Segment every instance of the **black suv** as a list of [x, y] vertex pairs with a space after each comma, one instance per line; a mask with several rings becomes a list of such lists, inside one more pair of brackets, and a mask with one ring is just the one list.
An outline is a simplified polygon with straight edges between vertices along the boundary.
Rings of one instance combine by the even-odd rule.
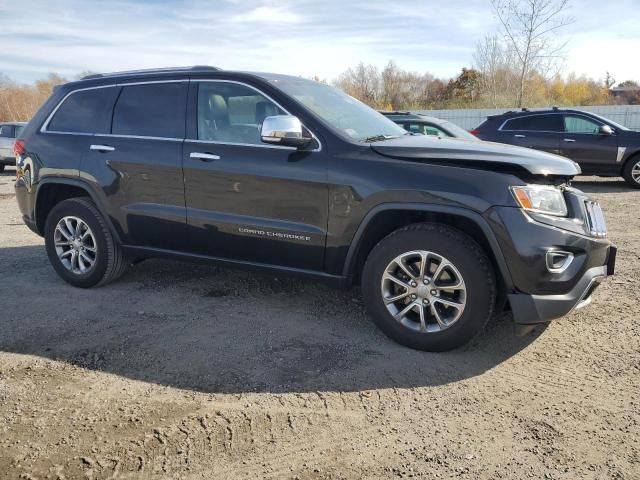
[[628, 184], [635, 188], [640, 188], [640, 132], [633, 131], [610, 120], [588, 112], [554, 108], [550, 110], [520, 111], [516, 112], [512, 111], [499, 115], [492, 116], [471, 132], [480, 139], [537, 149], [564, 156], [577, 162], [585, 174], [608, 176], [622, 176]]
[[494, 311], [508, 304], [522, 330], [560, 316], [588, 303], [595, 286], [613, 270], [616, 248], [608, 241], [602, 213], [598, 204], [569, 183], [581, 169], [568, 159], [516, 147], [410, 134], [380, 114], [332, 87], [305, 79], [280, 75], [225, 71], [210, 67], [93, 75], [58, 88], [25, 129], [15, 147], [18, 158], [17, 200], [25, 223], [45, 239], [47, 255], [58, 275], [78, 288], [103, 285], [121, 275], [129, 264], [148, 257], [167, 257], [307, 275], [344, 287], [359, 281], [369, 313], [385, 333], [402, 344], [425, 350], [445, 350], [461, 345], [481, 330]]

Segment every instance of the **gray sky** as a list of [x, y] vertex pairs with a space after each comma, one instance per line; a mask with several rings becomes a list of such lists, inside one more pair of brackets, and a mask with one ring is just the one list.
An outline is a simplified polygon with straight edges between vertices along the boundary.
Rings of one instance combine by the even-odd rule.
[[[207, 64], [229, 69], [268, 71], [332, 79], [345, 69], [361, 61], [382, 67], [392, 58], [403, 69], [450, 77], [455, 76], [463, 66], [470, 66], [476, 42], [498, 28], [488, 0], [408, 1], [348, 0], [209, 0], [160, 0], [155, 2], [138, 0], [91, 1], [75, 0], [0, 0], [0, 72], [26, 84], [53, 71], [71, 77], [82, 71], [109, 71], [166, 66]], [[572, 71], [599, 79], [609, 70], [618, 81], [629, 79], [640, 80], [640, 27], [640, 0], [573, 0], [569, 13], [576, 21], [564, 30], [562, 39], [569, 39], [564, 74]]]

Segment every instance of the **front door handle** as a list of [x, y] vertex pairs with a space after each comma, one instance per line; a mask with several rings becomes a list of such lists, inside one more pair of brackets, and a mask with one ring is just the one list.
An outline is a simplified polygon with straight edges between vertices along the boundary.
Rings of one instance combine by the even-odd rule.
[[191, 152], [190, 154], [190, 158], [197, 159], [208, 162], [221, 159], [220, 158], [220, 156], [204, 152]]
[[526, 138], [526, 135], [520, 134], [515, 134], [514, 137], [517, 138]]
[[575, 139], [566, 138], [562, 140], [565, 142], [572, 143], [576, 141]]
[[93, 144], [91, 145], [90, 146], [90, 150], [104, 152], [110, 152], [115, 150], [115, 147], [114, 147], [107, 145]]

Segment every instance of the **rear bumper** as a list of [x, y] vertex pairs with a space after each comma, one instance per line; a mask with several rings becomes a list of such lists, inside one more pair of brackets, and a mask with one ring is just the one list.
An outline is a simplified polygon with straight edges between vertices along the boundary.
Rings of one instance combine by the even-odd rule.
[[7, 157], [0, 155], [0, 164], [5, 165], [11, 166], [15, 166], [16, 162], [16, 161], [15, 157]]
[[572, 311], [588, 305], [591, 301], [591, 295], [603, 280], [614, 273], [617, 248], [612, 244], [608, 250], [606, 262], [604, 265], [592, 267], [585, 271], [571, 290], [567, 293], [554, 295], [542, 295], [518, 293], [509, 294], [508, 297], [515, 323], [522, 325], [533, 325], [546, 322], [566, 315]]

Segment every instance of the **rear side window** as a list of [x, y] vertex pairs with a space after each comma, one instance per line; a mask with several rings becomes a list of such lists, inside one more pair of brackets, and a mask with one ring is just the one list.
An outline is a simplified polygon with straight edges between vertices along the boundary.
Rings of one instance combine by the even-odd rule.
[[0, 128], [0, 138], [14, 138], [14, 126], [10, 125], [1, 125]]
[[175, 82], [171, 83], [164, 83], [124, 86], [114, 108], [112, 128], [112, 134], [123, 135], [172, 138], [184, 138], [187, 83], [183, 82]]
[[561, 132], [565, 129], [560, 115], [531, 115], [508, 120], [500, 130], [519, 131], [530, 131], [553, 132]]
[[57, 110], [47, 127], [47, 131], [78, 133], [109, 133], [111, 114], [113, 105], [118, 89], [113, 87], [108, 87], [77, 91], [68, 96]]

